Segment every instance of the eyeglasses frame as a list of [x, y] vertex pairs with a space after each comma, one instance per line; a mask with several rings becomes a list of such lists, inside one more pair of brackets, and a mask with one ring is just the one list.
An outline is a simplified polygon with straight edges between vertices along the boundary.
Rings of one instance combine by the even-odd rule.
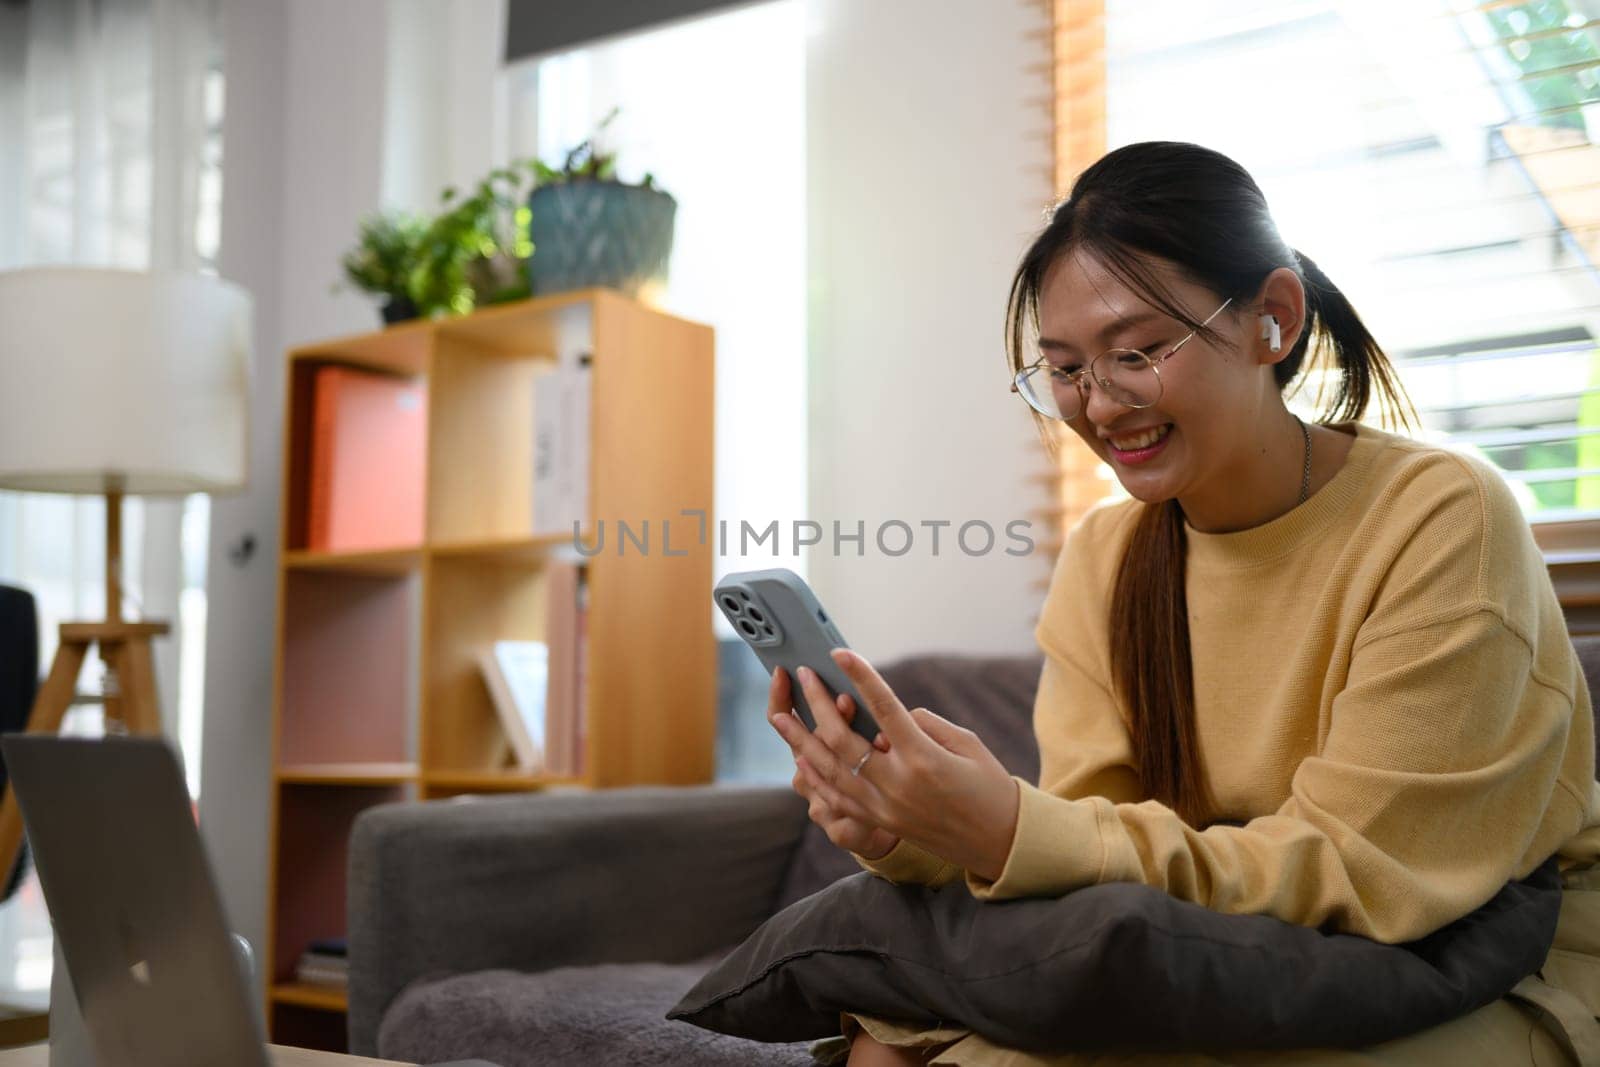
[[[1055, 370], [1043, 356], [1014, 375], [1009, 391], [1019, 394], [1032, 410], [1047, 418], [1070, 423], [1086, 410], [1088, 402], [1088, 387], [1085, 380], [1086, 376], [1092, 377], [1104, 391], [1111, 384], [1095, 370], [1103, 357], [1114, 352], [1134, 353], [1145, 359], [1155, 374], [1158, 382], [1158, 393], [1156, 399], [1145, 405], [1122, 404], [1134, 408], [1150, 407], [1159, 401], [1164, 390], [1159, 367], [1199, 333], [1199, 328], [1192, 330], [1170, 347], [1164, 354], [1153, 358], [1136, 349], [1109, 348], [1099, 354], [1085, 366], [1070, 375], [1071, 382], [1079, 390], [1080, 406], [1071, 417], [1057, 416], [1041, 411], [1020, 387], [1025, 377], [1040, 371], [1053, 374]], [[1232, 303], [1233, 298], [1229, 297], [1201, 322], [1200, 328], [1204, 328]]]

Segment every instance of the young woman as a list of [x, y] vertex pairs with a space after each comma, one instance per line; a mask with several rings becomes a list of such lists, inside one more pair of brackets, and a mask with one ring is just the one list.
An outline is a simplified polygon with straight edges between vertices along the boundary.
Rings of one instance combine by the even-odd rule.
[[[1283, 243], [1255, 181], [1231, 159], [1195, 145], [1155, 141], [1117, 149], [1086, 170], [1024, 257], [1013, 282], [1007, 318], [1014, 386], [1041, 417], [1063, 420], [1110, 467], [1133, 499], [1092, 511], [1066, 539], [1035, 634], [1046, 657], [1034, 713], [1043, 767], [1038, 784], [1011, 777], [976, 737], [923, 708], [906, 710], [860, 656], [838, 654], [884, 731], [873, 745], [849, 730], [850, 699], [830, 700], [808, 671], [799, 678], [818, 725], [814, 734], [788, 712], [787, 678], [775, 672], [768, 716], [796, 754], [794, 785], [830, 838], [883, 878], [937, 886], [961, 877], [978, 899], [1055, 896], [1102, 881], [1139, 881], [1223, 913], [1257, 914], [1394, 943], [1418, 938], [1466, 914], [1558, 852], [1564, 870], [1600, 860], [1591, 700], [1539, 551], [1503, 480], [1483, 462], [1358, 423], [1373, 403], [1405, 422], [1410, 409], [1387, 359], [1347, 300], [1312, 260]], [[852, 1063], [1066, 1064], [1084, 1061], [1005, 1050], [964, 1029], [922, 1031], [867, 1016], [844, 1016]], [[1522, 1063], [1547, 1036], [1505, 999], [1417, 1040], [1454, 1041], [1468, 1063], [1503, 1049]], [[1306, 371], [1327, 381], [1321, 418], [1306, 424], [1284, 405], [1284, 389]], [[1252, 1054], [1225, 1062], [1357, 1062]]]

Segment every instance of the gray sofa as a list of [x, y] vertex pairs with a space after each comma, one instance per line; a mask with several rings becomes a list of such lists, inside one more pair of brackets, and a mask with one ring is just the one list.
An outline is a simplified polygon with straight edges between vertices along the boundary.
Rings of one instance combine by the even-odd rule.
[[[503, 1065], [804, 1065], [813, 1062], [806, 1043], [768, 1045], [719, 1035], [664, 1018], [665, 1013], [718, 959], [779, 909], [860, 868], [808, 820], [803, 800], [787, 786], [766, 788], [651, 788], [383, 806], [361, 815], [352, 836], [349, 885], [350, 1051], [421, 1063], [478, 1057]], [[946, 656], [909, 659], [881, 670], [908, 705], [924, 705], [979, 733], [1009, 770], [1036, 782], [1039, 766], [1030, 713], [1041, 664], [1037, 657], [998, 658]], [[1600, 691], [1600, 636], [1575, 639], [1592, 694]]]
[[[360, 816], [351, 838], [348, 900], [350, 961], [349, 1039], [351, 1052], [422, 1063], [477, 1057], [505, 1066], [578, 1064], [804, 1065], [813, 1062], [806, 1043], [770, 1045], [714, 1034], [663, 1015], [722, 956], [776, 911], [860, 868], [808, 819], [805, 803], [788, 785], [767, 787], [652, 787], [384, 805]], [[1010, 771], [1036, 781], [1039, 766], [1030, 713], [1041, 666], [1039, 657], [917, 656], [879, 669], [908, 706], [926, 706], [978, 733]]]

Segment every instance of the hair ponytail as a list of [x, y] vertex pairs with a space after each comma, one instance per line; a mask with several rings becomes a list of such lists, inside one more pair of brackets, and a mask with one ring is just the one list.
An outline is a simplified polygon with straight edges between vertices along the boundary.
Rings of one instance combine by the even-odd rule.
[[1186, 551], [1183, 511], [1175, 499], [1143, 507], [1119, 568], [1110, 606], [1111, 659], [1114, 676], [1130, 714], [1131, 741], [1143, 793], [1167, 804], [1189, 824], [1199, 826], [1213, 806], [1201, 774], [1195, 723], [1193, 675], [1184, 575]]
[[[1290, 249], [1278, 233], [1258, 185], [1238, 163], [1210, 149], [1179, 142], [1143, 142], [1111, 151], [1082, 173], [1023, 258], [1013, 280], [1007, 310], [1007, 339], [1012, 372], [1019, 372], [1038, 356], [1029, 346], [1038, 329], [1040, 291], [1048, 268], [1076, 248], [1088, 253], [1152, 305], [1212, 342], [1220, 335], [1194, 318], [1150, 266], [1148, 256], [1171, 262], [1218, 294], [1243, 303], [1254, 298], [1268, 274], [1283, 266], [1296, 271], [1306, 291], [1306, 322], [1290, 352], [1273, 369], [1278, 389], [1316, 379], [1315, 403], [1321, 422], [1359, 420], [1376, 398], [1387, 422], [1401, 429], [1415, 424], [1415, 414], [1391, 364], [1346, 297], [1311, 259]], [[1218, 815], [1206, 787], [1197, 742], [1193, 669], [1186, 599], [1186, 543], [1182, 506], [1174, 499], [1144, 506], [1125, 548], [1109, 605], [1110, 678], [1128, 713], [1134, 761], [1143, 790], [1196, 827]], [[1035, 415], [1048, 445], [1055, 439]]]
[[[1320, 382], [1315, 395], [1315, 405], [1322, 413], [1318, 421], [1353, 421], [1362, 418], [1375, 394], [1385, 422], [1399, 429], [1415, 426], [1417, 417], [1398, 379], [1395, 369], [1348, 299], [1309, 256], [1292, 249], [1306, 293], [1307, 320], [1303, 336], [1308, 346], [1316, 340], [1318, 349], [1311, 352], [1311, 369], [1325, 366], [1336, 372], [1331, 398], [1325, 396], [1326, 390]], [[1302, 360], [1285, 360], [1276, 369], [1280, 390], [1298, 375]]]

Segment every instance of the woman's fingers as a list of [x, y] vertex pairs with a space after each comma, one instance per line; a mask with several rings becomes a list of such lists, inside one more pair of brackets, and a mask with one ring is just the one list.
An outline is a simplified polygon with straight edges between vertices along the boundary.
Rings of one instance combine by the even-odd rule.
[[[873, 751], [888, 753], [887, 742], [871, 746], [847, 726], [834, 702], [812, 671], [800, 667], [798, 673], [814, 718], [820, 722], [815, 733], [787, 709], [787, 695], [793, 683], [775, 678], [772, 691], [776, 700], [785, 699], [784, 710], [770, 715], [773, 725], [789, 745], [797, 762], [803, 757], [809, 769], [810, 789], [825, 788], [835, 807], [874, 826], [885, 826], [885, 820], [877, 814], [879, 808], [887, 809], [874, 784], [868, 780], [869, 772], [874, 771], [869, 757], [858, 778], [851, 770]], [[847, 748], [842, 753], [829, 744], [823, 735], [823, 719], [832, 719], [832, 736]]]
[[836, 812], [871, 825], [876, 824], [868, 812], [855, 800], [843, 794], [820, 776], [805, 757], [801, 756], [795, 761], [806, 779], [807, 787], [825, 803]]
[[851, 828], [864, 839], [880, 827], [856, 802], [828, 784], [822, 778], [804, 757], [798, 757], [795, 762], [806, 782], [802, 795], [820, 801], [827, 810], [820, 822], [843, 818], [854, 824]]
[[799, 727], [803, 733], [803, 724], [798, 722], [792, 711], [790, 696], [790, 683], [786, 672], [781, 668], [776, 668], [769, 684], [769, 693], [768, 718], [779, 734], [789, 746], [793, 754], [798, 755], [801, 750], [798, 737], [792, 728]]
[[835, 697], [830, 695], [820, 679], [812, 669], [802, 666], [796, 670], [803, 697], [810, 708], [815, 726], [815, 731], [842, 760], [852, 758], [854, 750], [845, 746], [850, 736], [856, 736], [838, 711]]
[[[835, 648], [830, 654], [835, 663], [843, 670], [854, 684], [882, 731], [891, 735], [890, 739], [911, 746], [922, 741], [922, 732], [910, 715], [905, 706], [871, 665], [856, 653], [847, 649]], [[902, 751], [913, 751], [908, 747]]]
[[855, 733], [837, 707], [837, 697], [830, 695], [819, 676], [809, 668], [800, 666], [797, 671], [802, 690], [816, 725], [813, 732], [830, 750], [838, 760], [852, 767], [869, 747], [869, 743]]
[[[835, 789], [850, 788], [840, 780], [849, 775], [850, 767], [830, 745], [795, 716], [786, 712], [770, 716], [774, 726], [790, 746], [795, 756], [806, 756], [818, 778], [834, 785]], [[839, 724], [838, 716], [830, 698], [824, 693], [812, 674], [812, 692], [806, 694], [814, 717], [819, 716], [819, 706]], [[799, 668], [802, 677], [811, 673], [805, 668]], [[851, 734], [857, 742], [864, 744], [858, 735]], [[860, 756], [849, 756], [852, 761]], [[808, 688], [803, 681], [802, 690]]]
[[[853, 724], [857, 709], [856, 701], [847, 693], [841, 693], [837, 701], [842, 717]], [[881, 752], [890, 751], [891, 743], [886, 733], [880, 730], [872, 742], [874, 748]]]

